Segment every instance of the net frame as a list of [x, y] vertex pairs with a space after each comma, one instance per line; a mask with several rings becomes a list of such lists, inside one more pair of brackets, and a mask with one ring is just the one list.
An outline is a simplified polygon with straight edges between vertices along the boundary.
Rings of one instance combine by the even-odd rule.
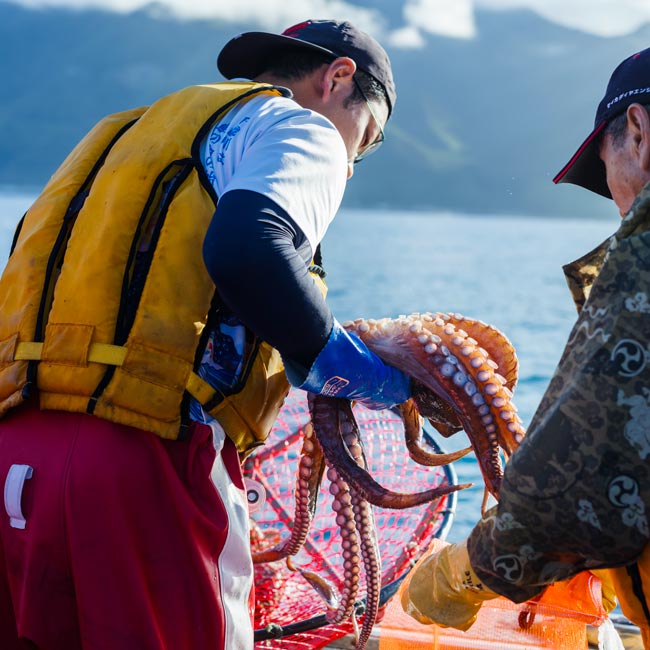
[[[255, 566], [256, 600], [254, 641], [256, 650], [273, 649], [298, 650], [321, 647], [354, 631], [350, 620], [331, 626], [326, 619], [327, 606], [324, 601], [299, 572], [290, 572], [284, 560]], [[249, 456], [244, 463], [244, 477], [262, 486], [267, 500], [251, 517], [253, 550], [262, 550], [287, 538], [293, 522], [295, 477], [304, 428], [310, 420], [304, 391], [292, 390], [265, 445]], [[452, 524], [457, 502], [457, 493], [452, 493], [434, 502], [403, 511], [374, 508], [383, 566], [379, 621], [387, 604], [406, 575], [434, 538], [445, 539]], [[372, 411], [355, 404], [354, 411], [364, 444], [372, 476], [389, 489], [410, 492], [459, 483], [453, 466], [427, 467], [415, 464], [409, 457], [404, 441], [404, 428], [397, 410]], [[337, 541], [340, 537], [331, 506], [328, 479], [324, 476], [314, 518], [304, 548], [292, 558], [293, 564], [325, 578], [340, 591], [343, 572]], [[362, 576], [359, 592], [360, 596], [355, 605], [357, 615], [363, 613], [365, 602], [365, 580]], [[423, 439], [431, 452], [439, 453], [443, 451], [426, 428]]]

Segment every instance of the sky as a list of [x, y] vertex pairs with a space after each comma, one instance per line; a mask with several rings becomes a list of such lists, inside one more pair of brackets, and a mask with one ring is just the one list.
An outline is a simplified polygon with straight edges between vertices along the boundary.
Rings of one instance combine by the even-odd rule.
[[[157, 0], [157, 4], [181, 18], [215, 18], [226, 21], [258, 23], [261, 28], [278, 31], [307, 17], [344, 17], [376, 36], [397, 47], [417, 47], [423, 42], [424, 34], [430, 33], [458, 38], [471, 38], [475, 33], [474, 11], [481, 8], [500, 9], [528, 8], [558, 24], [603, 36], [619, 36], [633, 31], [650, 20], [650, 0], [403, 0], [404, 26], [394, 31], [388, 31], [384, 20], [377, 10], [359, 7], [344, 0]], [[9, 0], [13, 3], [28, 7], [102, 8], [126, 12], [151, 4], [151, 0]]]

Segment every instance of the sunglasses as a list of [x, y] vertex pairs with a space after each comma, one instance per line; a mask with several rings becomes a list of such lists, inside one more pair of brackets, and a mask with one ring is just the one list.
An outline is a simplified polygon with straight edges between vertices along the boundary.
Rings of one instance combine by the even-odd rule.
[[356, 155], [353, 161], [355, 165], [360, 162], [372, 153], [376, 151], [383, 142], [385, 138], [383, 129], [380, 122], [372, 109], [369, 101], [361, 86], [355, 77], [352, 78], [357, 88], [364, 100], [372, 117], [378, 126], [380, 133], [376, 140], [368, 145]]

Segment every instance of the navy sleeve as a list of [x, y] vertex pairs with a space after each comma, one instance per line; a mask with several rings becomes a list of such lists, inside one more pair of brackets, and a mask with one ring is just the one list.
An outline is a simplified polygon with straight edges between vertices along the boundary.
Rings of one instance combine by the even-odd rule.
[[319, 290], [310, 276], [307, 268], [311, 255], [311, 249], [302, 231], [285, 211], [274, 202], [261, 194], [245, 190], [233, 190], [223, 195], [220, 199], [205, 238], [203, 249], [205, 264], [222, 300], [247, 327], [278, 350], [295, 375], [306, 375], [316, 357], [326, 343], [333, 326], [333, 316]]

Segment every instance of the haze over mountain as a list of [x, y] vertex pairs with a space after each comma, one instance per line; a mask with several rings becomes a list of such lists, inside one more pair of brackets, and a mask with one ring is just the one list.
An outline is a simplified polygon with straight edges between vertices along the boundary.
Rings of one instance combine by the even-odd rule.
[[[477, 11], [475, 39], [460, 39], [426, 35], [422, 49], [387, 47], [393, 63], [398, 89], [398, 103], [382, 150], [359, 166], [346, 195], [346, 207], [385, 207], [393, 209], [441, 209], [467, 212], [565, 216], [616, 215], [614, 204], [573, 186], [554, 186], [551, 180], [593, 127], [593, 116], [613, 68], [627, 55], [650, 45], [650, 25], [624, 37], [604, 38], [557, 26], [528, 11]], [[0, 185], [37, 191], [82, 135], [103, 115], [146, 103], [183, 86], [221, 80], [214, 63], [219, 49], [233, 35], [257, 26], [207, 21], [178, 21], [154, 5], [145, 10], [125, 15], [94, 10], [30, 9], [0, 1], [0, 128]], [[390, 24], [399, 28], [398, 0], [380, 0]]]

